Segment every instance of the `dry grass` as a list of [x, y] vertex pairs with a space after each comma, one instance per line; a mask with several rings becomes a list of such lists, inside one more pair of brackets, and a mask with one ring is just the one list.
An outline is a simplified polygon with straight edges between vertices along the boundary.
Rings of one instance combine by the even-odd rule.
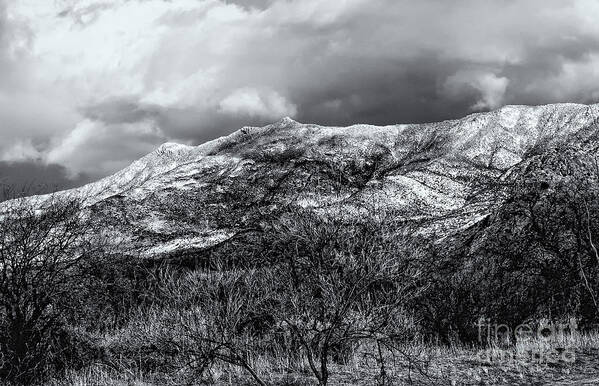
[[[338, 363], [331, 366], [332, 377], [329, 384], [336, 385], [374, 384], [397, 385], [411, 384], [420, 385], [475, 385], [582, 384], [599, 380], [599, 367], [596, 363], [599, 350], [599, 333], [574, 332], [570, 334], [559, 334], [549, 339], [536, 337], [510, 345], [492, 344], [483, 350], [461, 344], [446, 346], [416, 341], [398, 348], [394, 355], [387, 353], [385, 357], [385, 379], [381, 378], [380, 363], [373, 354], [374, 347], [367, 345], [357, 348], [344, 363]], [[93, 365], [81, 371], [67, 373], [64, 378], [50, 382], [51, 386], [68, 385], [88, 386], [113, 385], [181, 385], [185, 384], [246, 385], [254, 384], [246, 372], [241, 368], [221, 363], [214, 366], [207, 377], [200, 379], [192, 369], [185, 367], [186, 358], [181, 357], [173, 364], [173, 372], [145, 372], [139, 369], [139, 364], [129, 358], [120, 362]], [[283, 352], [273, 354], [255, 355], [251, 360], [252, 365], [268, 385], [313, 385], [317, 383], [310, 373], [308, 364], [293, 360], [298, 357]], [[146, 336], [146, 344], [156, 339], [156, 334], [163, 329], [166, 320], [173, 321], [168, 313], [155, 310], [133, 319], [127, 327], [103, 337], [103, 344], [108, 347], [125, 344], [134, 345], [142, 343], [138, 340]], [[563, 349], [570, 350], [573, 354], [572, 361], [547, 361], [548, 356], [531, 359], [530, 353], [551, 353]]]
[[[381, 363], [375, 344], [367, 341], [356, 347], [341, 363], [330, 363], [331, 385], [395, 385], [414, 384], [418, 385], [539, 384], [579, 384], [599, 378], [599, 366], [595, 365], [599, 351], [599, 332], [581, 332], [574, 329], [570, 334], [560, 331], [548, 338], [536, 335], [526, 341], [506, 342], [493, 341], [483, 349], [457, 342], [445, 345], [415, 339], [392, 350], [384, 351], [384, 377], [381, 372]], [[69, 385], [195, 385], [200, 384], [233, 385], [255, 384], [244, 368], [218, 361], [202, 376], [193, 365], [193, 350], [185, 350], [197, 344], [186, 333], [183, 325], [199, 331], [205, 318], [205, 310], [184, 305], [193, 305], [188, 300], [196, 295], [197, 283], [208, 278], [221, 279], [222, 273], [207, 273], [191, 272], [176, 282], [168, 282], [166, 291], [176, 295], [177, 300], [134, 310], [125, 326], [95, 335], [98, 346], [108, 354], [102, 361], [79, 371], [69, 371], [63, 378], [50, 381], [50, 386]], [[250, 365], [267, 385], [317, 385], [305, 356], [282, 347], [271, 346], [268, 353], [252, 351], [247, 359]], [[562, 353], [573, 352], [573, 361], [551, 360], [548, 354]], [[416, 328], [416, 321], [406, 315], [401, 318], [403, 326]], [[178, 349], [167, 355], [174, 342]]]

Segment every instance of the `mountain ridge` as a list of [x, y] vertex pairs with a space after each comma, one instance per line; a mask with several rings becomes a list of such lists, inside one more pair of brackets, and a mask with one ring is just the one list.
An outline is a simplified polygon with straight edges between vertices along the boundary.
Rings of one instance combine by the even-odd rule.
[[[148, 178], [161, 174], [169, 167], [164, 166], [155, 173], [151, 171], [163, 162], [190, 162], [197, 161], [197, 157], [212, 155], [212, 151], [224, 142], [236, 141], [241, 137], [259, 134], [269, 128], [285, 128], [296, 125], [313, 127], [317, 127], [324, 130], [345, 132], [364, 129], [375, 130], [390, 130], [403, 127], [410, 127], [425, 128], [432, 125], [454, 124], [458, 125], [463, 122], [475, 122], [481, 118], [485, 121], [491, 115], [499, 114], [499, 129], [512, 128], [516, 127], [520, 117], [515, 117], [514, 110], [519, 116], [523, 115], [521, 110], [534, 110], [550, 108], [557, 110], [561, 108], [568, 108], [587, 109], [595, 115], [599, 114], [599, 105], [588, 105], [572, 103], [560, 103], [554, 104], [537, 106], [517, 105], [507, 105], [497, 110], [483, 113], [473, 113], [462, 118], [430, 123], [416, 124], [397, 124], [381, 126], [366, 124], [355, 124], [348, 126], [325, 126], [299, 123], [289, 117], [285, 117], [278, 121], [263, 127], [256, 127], [246, 126], [228, 135], [220, 137], [202, 144], [195, 146], [170, 142], [164, 143], [145, 156], [135, 161], [127, 167], [111, 175], [81, 187], [59, 192], [75, 192], [80, 191], [85, 195], [95, 195], [97, 191], [101, 192], [105, 189], [89, 188], [108, 179], [113, 186], [116, 178], [126, 180], [131, 173], [136, 175], [130, 178], [131, 182], [145, 182], [146, 178], [142, 178], [134, 173], [140, 169], [149, 168]], [[464, 130], [458, 134], [474, 136], [484, 134]], [[184, 159], [173, 157], [173, 153], [179, 154], [186, 153]], [[584, 126], [579, 124], [571, 126], [574, 128]], [[480, 129], [488, 127], [478, 125]], [[145, 167], [139, 168], [139, 163]], [[498, 129], [495, 125], [492, 129]]]
[[[242, 229], [254, 227], [259, 221], [249, 213], [271, 213], [286, 205], [295, 205], [316, 210], [340, 209], [347, 215], [357, 215], [365, 203], [393, 211], [398, 218], [414, 224], [415, 234], [433, 235], [438, 241], [460, 232], [485, 218], [502, 195], [495, 185], [510, 174], [510, 170], [536, 152], [565, 143], [578, 147], [583, 151], [594, 151], [599, 143], [596, 125], [599, 105], [555, 104], [540, 106], [508, 106], [486, 113], [475, 113], [460, 119], [433, 123], [378, 126], [361, 124], [339, 127], [299, 123], [288, 117], [264, 127], [246, 127], [227, 135], [197, 146], [166, 143], [113, 175], [79, 188], [56, 193], [52, 197], [74, 196], [83, 198], [88, 210], [110, 225], [108, 229], [128, 240], [132, 249], [149, 256], [206, 248], [226, 240]], [[38, 196], [27, 199], [42, 201], [50, 196]]]

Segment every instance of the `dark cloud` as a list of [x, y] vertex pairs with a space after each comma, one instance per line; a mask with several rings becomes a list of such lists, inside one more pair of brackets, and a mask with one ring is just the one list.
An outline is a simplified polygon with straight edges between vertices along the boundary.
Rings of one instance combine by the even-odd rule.
[[0, 161], [0, 201], [20, 195], [42, 194], [75, 187], [79, 186], [92, 181], [99, 177], [82, 174], [74, 176], [70, 176], [67, 170], [64, 166], [55, 164], [46, 164], [36, 161], [24, 161], [12, 162]]
[[142, 106], [140, 102], [134, 97], [128, 98], [118, 98], [102, 101], [99, 103], [82, 107], [81, 112], [84, 116], [92, 120], [98, 120], [108, 124], [127, 123], [132, 123], [147, 119], [155, 119], [160, 115], [155, 106]]
[[298, 102], [299, 109], [298, 120], [329, 125], [348, 125], [354, 123], [390, 124], [397, 123], [415, 123], [437, 121], [456, 117], [469, 110], [478, 97], [477, 92], [465, 91], [448, 100], [442, 93], [444, 80], [459, 68], [459, 64], [439, 62], [437, 58], [430, 56], [402, 62], [392, 61], [385, 63], [354, 63], [341, 65], [342, 72], [330, 67], [330, 73], [323, 77], [329, 81], [309, 83], [291, 91], [292, 99]]
[[114, 8], [115, 4], [108, 2], [101, 2], [79, 7], [75, 7], [75, 5], [65, 5], [65, 8], [58, 12], [57, 15], [59, 17], [70, 17], [73, 21], [82, 26], [84, 26], [92, 23], [105, 11]]
[[277, 0], [224, 0], [224, 3], [229, 4], [235, 4], [239, 6], [243, 7], [247, 9], [255, 9], [262, 10], [266, 9]]
[[211, 109], [198, 107], [164, 107], [159, 105], [145, 103], [133, 97], [108, 100], [97, 104], [87, 106], [80, 109], [82, 115], [92, 121], [115, 127], [125, 124], [132, 124], [142, 121], [146, 121], [160, 128], [162, 132], [167, 133], [168, 137], [163, 137], [164, 142], [168, 139], [199, 144], [223, 135], [228, 134], [244, 126], [260, 126], [272, 123], [273, 118], [269, 118], [244, 114], [232, 115], [220, 112], [216, 108]]

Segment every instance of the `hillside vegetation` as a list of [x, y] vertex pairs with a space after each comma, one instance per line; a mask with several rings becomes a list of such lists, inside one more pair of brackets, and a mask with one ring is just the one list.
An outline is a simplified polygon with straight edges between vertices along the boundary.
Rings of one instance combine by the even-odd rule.
[[[504, 383], [579, 381], [598, 376], [586, 366], [599, 349], [594, 327], [599, 321], [599, 166], [595, 106], [557, 105], [532, 108], [514, 107], [437, 124], [332, 128], [300, 124], [288, 119], [263, 128], [248, 128], [201, 146], [165, 145], [118, 174], [78, 190], [4, 202], [0, 235], [0, 378], [16, 384], [269, 384], [291, 385], [356, 383], [387, 385], [391, 384]], [[518, 326], [548, 332], [523, 339], [511, 332]], [[506, 326], [499, 335], [489, 327]]]

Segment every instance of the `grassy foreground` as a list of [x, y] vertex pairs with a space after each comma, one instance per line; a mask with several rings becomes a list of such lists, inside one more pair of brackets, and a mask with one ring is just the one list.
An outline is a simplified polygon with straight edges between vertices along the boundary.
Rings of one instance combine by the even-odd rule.
[[[549, 339], [539, 338], [510, 345], [492, 345], [483, 350], [458, 344], [450, 346], [426, 344], [414, 342], [402, 348], [405, 356], [397, 356], [386, 361], [385, 375], [381, 377], [380, 364], [372, 357], [370, 348], [356, 349], [344, 364], [335, 364], [331, 370], [332, 376], [329, 385], [402, 385], [406, 384], [425, 385], [591, 385], [599, 383], [599, 333], [574, 333]], [[207, 380], [194, 378], [194, 372], [185, 370], [184, 364], [178, 367], [183, 369], [169, 374], [157, 372], [140, 372], [139, 367], [129, 367], [124, 363], [115, 363], [113, 367], [104, 364], [92, 365], [81, 370], [68, 372], [63, 378], [50, 381], [49, 385], [75, 385], [80, 386], [113, 385], [184, 385], [206, 384]], [[281, 357], [257, 356], [253, 359], [254, 367], [269, 385], [312, 385], [316, 384], [306, 363], [287, 363]], [[210, 382], [216, 385], [251, 385], [256, 383], [237, 367], [220, 365], [212, 368]], [[121, 337], [107, 334], [103, 339], [103, 344], [108, 345]]]
[[[358, 218], [333, 211], [321, 213], [293, 207], [267, 220], [256, 210], [258, 228], [241, 234], [211, 249], [153, 260], [136, 258], [111, 247], [76, 206], [57, 203], [40, 215], [34, 207], [16, 207], [13, 216], [5, 218], [0, 284], [0, 381], [13, 385], [273, 385], [532, 384], [596, 384], [599, 377], [596, 361], [599, 350], [599, 335], [594, 325], [599, 319], [599, 261], [587, 248], [594, 247], [595, 233], [587, 221], [577, 234], [582, 237], [551, 242], [549, 236], [562, 235], [563, 216], [541, 226], [544, 234], [551, 225], [557, 230], [542, 239], [527, 226], [523, 235], [500, 234], [502, 221], [487, 225], [488, 236], [475, 243], [450, 242], [453, 248], [420, 240], [409, 232], [394, 213], [370, 211], [370, 217]], [[567, 248], [557, 258], [537, 247], [541, 241], [543, 248]], [[523, 255], [521, 245], [529, 246], [529, 254]], [[511, 206], [505, 216], [513, 219]]]

